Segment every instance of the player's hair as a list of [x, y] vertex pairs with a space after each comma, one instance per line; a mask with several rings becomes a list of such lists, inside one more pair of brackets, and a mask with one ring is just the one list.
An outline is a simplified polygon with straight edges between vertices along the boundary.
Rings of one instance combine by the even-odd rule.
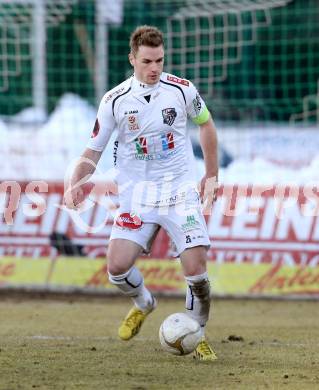
[[163, 45], [164, 47], [164, 42], [163, 33], [157, 28], [153, 26], [144, 25], [136, 28], [132, 33], [130, 39], [130, 43], [131, 53], [135, 56], [140, 46], [157, 47]]

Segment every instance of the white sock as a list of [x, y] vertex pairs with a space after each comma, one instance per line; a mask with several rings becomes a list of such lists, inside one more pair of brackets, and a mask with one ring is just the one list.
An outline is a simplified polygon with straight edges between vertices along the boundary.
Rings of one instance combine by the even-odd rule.
[[185, 307], [188, 315], [198, 321], [200, 325], [204, 327], [209, 318], [210, 304], [210, 286], [207, 272], [199, 275], [185, 277], [187, 284], [186, 303]]
[[154, 302], [154, 299], [152, 295], [148, 289], [143, 285], [143, 287], [138, 296], [132, 298], [133, 301], [136, 307], [137, 307], [143, 311], [145, 311], [149, 309], [153, 306]]
[[136, 306], [143, 311], [148, 310], [152, 306], [154, 302], [153, 297], [149, 290], [144, 286], [144, 282], [143, 277], [139, 270], [134, 266], [125, 273], [120, 275], [113, 275], [108, 272], [110, 282], [115, 285], [126, 295], [132, 298], [133, 301]]

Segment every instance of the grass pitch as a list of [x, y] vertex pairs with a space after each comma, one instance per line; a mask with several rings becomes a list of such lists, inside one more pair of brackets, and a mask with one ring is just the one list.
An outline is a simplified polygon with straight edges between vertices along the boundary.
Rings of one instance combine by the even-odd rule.
[[111, 297], [105, 298], [25, 299], [0, 296], [0, 390], [31, 389], [86, 389], [152, 390], [157, 389], [210, 389], [255, 389], [319, 389], [319, 316], [318, 301], [283, 301], [217, 300], [213, 302], [212, 318], [207, 329], [207, 333], [219, 358], [216, 362], [196, 362], [191, 356], [177, 357], [161, 351], [158, 339], [158, 331], [161, 321], [169, 314], [183, 310], [183, 301], [178, 299], [159, 299], [158, 309], [147, 319], [139, 335], [129, 342], [120, 341], [117, 337], [117, 326], [130, 307], [129, 301]]

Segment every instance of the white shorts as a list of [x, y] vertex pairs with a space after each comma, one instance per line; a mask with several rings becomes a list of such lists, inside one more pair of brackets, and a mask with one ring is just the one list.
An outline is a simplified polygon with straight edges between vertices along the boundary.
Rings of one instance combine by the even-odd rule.
[[186, 249], [198, 246], [210, 247], [210, 242], [206, 222], [201, 211], [199, 197], [196, 191], [190, 191], [186, 196], [184, 202], [167, 206], [155, 207], [145, 206], [137, 211], [133, 209], [128, 199], [122, 201], [115, 217], [110, 239], [126, 239], [134, 242], [138, 244], [143, 248], [144, 252], [148, 253], [159, 229], [161, 227], [167, 232], [175, 248], [172, 248], [172, 255], [177, 257]]

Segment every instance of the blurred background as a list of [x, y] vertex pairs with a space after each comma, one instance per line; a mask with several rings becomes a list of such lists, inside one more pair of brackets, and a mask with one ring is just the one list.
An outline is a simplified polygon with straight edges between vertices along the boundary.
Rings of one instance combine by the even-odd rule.
[[[0, 181], [15, 180], [25, 183], [32, 180], [43, 180], [62, 186], [67, 166], [83, 151], [92, 130], [99, 101], [104, 93], [132, 74], [128, 59], [130, 33], [140, 24], [155, 25], [164, 31], [166, 51], [165, 71], [193, 81], [207, 104], [217, 125], [220, 144], [221, 185], [260, 185], [293, 184], [302, 187], [311, 183], [317, 183], [319, 167], [319, 2], [314, 0], [118, 0], [0, 0]], [[302, 254], [308, 241], [314, 246], [318, 239], [316, 214], [308, 224], [297, 212], [297, 217], [291, 216], [286, 228], [288, 233], [275, 238], [275, 233], [263, 234], [265, 240], [300, 240], [294, 250]], [[40, 231], [31, 229], [32, 220], [22, 220], [30, 230], [17, 227], [21, 221], [15, 227], [6, 227], [1, 234], [3, 248], [11, 242], [16, 246], [18, 241], [7, 240], [16, 234], [39, 236], [47, 246], [47, 236], [54, 231], [53, 223]], [[189, 123], [199, 175], [203, 173], [203, 164], [196, 128]], [[100, 163], [100, 168], [103, 172], [112, 167], [113, 145], [111, 141]], [[245, 238], [250, 223], [260, 227], [262, 222], [246, 221], [246, 231], [237, 237], [235, 229], [230, 230], [234, 237]], [[309, 234], [304, 236], [296, 229], [306, 223]], [[14, 248], [8, 251], [7, 246], [1, 253], [16, 254]], [[226, 237], [215, 227], [214, 236]], [[313, 246], [309, 249], [315, 256], [319, 247]], [[265, 254], [267, 262], [272, 263], [274, 258]], [[229, 244], [232, 250], [237, 251], [239, 246]], [[86, 241], [78, 237], [79, 244], [85, 245]], [[268, 251], [273, 247], [265, 246], [262, 251]], [[70, 232], [61, 221], [64, 232]], [[260, 238], [259, 232], [249, 238]]]

